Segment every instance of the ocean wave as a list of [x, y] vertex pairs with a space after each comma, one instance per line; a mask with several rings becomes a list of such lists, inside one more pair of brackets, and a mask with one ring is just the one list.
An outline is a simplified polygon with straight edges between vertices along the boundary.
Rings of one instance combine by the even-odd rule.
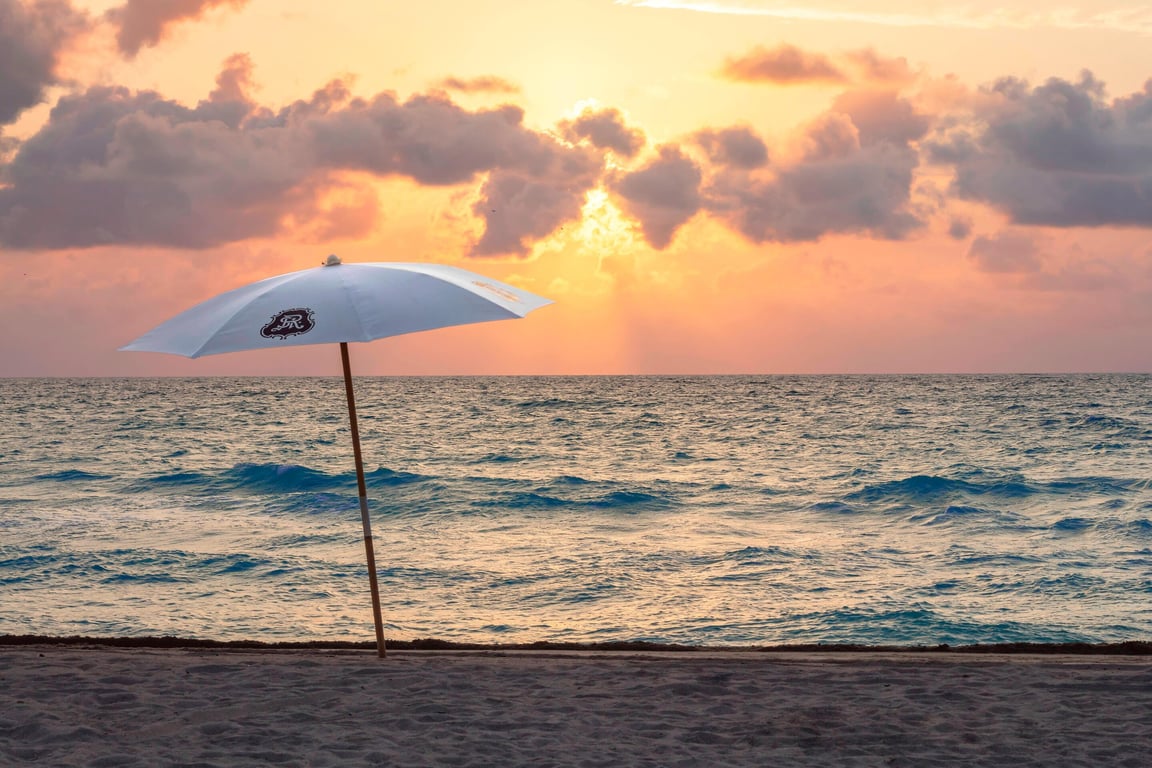
[[515, 403], [516, 408], [528, 410], [560, 408], [573, 408], [581, 405], [565, 399], [555, 398], [539, 399], [527, 400]]
[[659, 494], [640, 491], [631, 491], [621, 490], [611, 492], [587, 502], [587, 506], [605, 509], [618, 509], [630, 511], [635, 511], [640, 508], [655, 509], [663, 509], [676, 505], [673, 500]]
[[1069, 415], [1065, 422], [1074, 431], [1086, 431], [1105, 432], [1115, 436], [1126, 437], [1130, 439], [1145, 440], [1152, 439], [1152, 430], [1140, 422], [1125, 417], [1092, 414], [1081, 416]]
[[291, 515], [303, 514], [308, 515], [323, 515], [342, 512], [359, 508], [358, 494], [341, 494], [330, 492], [315, 492], [313, 493], [295, 493], [278, 500], [269, 507], [267, 511], [285, 513]]
[[514, 463], [529, 460], [529, 457], [515, 456], [499, 453], [490, 453], [470, 461], [471, 464], [478, 464], [495, 463], [499, 464], [508, 463]]
[[945, 553], [948, 560], [952, 565], [963, 568], [978, 566], [985, 568], [992, 567], [1018, 567], [1028, 565], [1036, 565], [1045, 563], [1046, 559], [1042, 556], [1008, 552], [974, 552], [967, 548], [952, 547]]
[[512, 493], [501, 498], [485, 500], [475, 502], [475, 506], [496, 506], [513, 509], [548, 509], [560, 507], [573, 506], [574, 502], [535, 492]]
[[8, 559], [0, 559], [0, 573], [12, 583], [47, 584], [56, 583], [63, 579], [73, 583], [88, 581], [98, 584], [110, 584], [134, 582], [145, 583], [172, 583], [189, 580], [176, 574], [185, 567], [187, 556], [182, 552], [158, 554], [143, 550], [114, 549], [77, 552], [46, 547], [37, 554]]
[[564, 487], [556, 488], [546, 487], [533, 490], [513, 490], [470, 501], [470, 505], [474, 507], [514, 510], [529, 510], [590, 509], [631, 513], [650, 510], [661, 510], [676, 506], [680, 503], [669, 496], [649, 489], [631, 488], [616, 489], [598, 493], [588, 493], [587, 485], [596, 489], [599, 484], [577, 484], [582, 490], [577, 496], [563, 496]]
[[782, 561], [795, 559], [800, 556], [796, 553], [777, 546], [759, 547], [753, 545], [737, 550], [726, 552], [719, 558], [721, 561], [738, 563], [742, 565], [753, 565], [776, 564]]
[[381, 467], [365, 473], [365, 481], [368, 488], [379, 487], [392, 487], [419, 483], [435, 479], [430, 476]]
[[1037, 489], [1026, 483], [1018, 481], [998, 481], [982, 483], [931, 475], [915, 475], [903, 479], [866, 486], [858, 491], [847, 494], [845, 498], [853, 500], [860, 500], [873, 503], [891, 501], [922, 501], [926, 499], [939, 499], [950, 496], [965, 495], [982, 495], [989, 494], [1006, 497], [1019, 498], [1037, 493]]
[[277, 493], [330, 490], [346, 486], [349, 478], [339, 475], [333, 475], [300, 465], [290, 464], [255, 464], [243, 463], [236, 465], [217, 476], [216, 482], [222, 486], [241, 490]]
[[824, 502], [818, 502], [808, 505], [807, 509], [814, 512], [838, 515], [851, 515], [860, 514], [862, 510], [845, 503], [837, 501], [826, 501]]
[[[179, 471], [154, 475], [132, 483], [134, 490], [150, 490], [174, 487], [206, 493], [217, 493], [225, 491], [267, 494], [314, 493], [344, 491], [355, 488], [356, 479], [354, 472], [328, 473], [298, 464], [240, 463], [217, 473], [186, 471]], [[431, 478], [423, 475], [380, 467], [365, 473], [365, 483], [370, 488], [387, 488], [421, 482]]]
[[166, 584], [189, 583], [194, 580], [187, 577], [179, 577], [166, 573], [118, 573], [106, 577], [100, 580], [101, 584], [113, 585], [130, 583], [151, 584]]
[[592, 482], [594, 482], [581, 477], [572, 475], [562, 475], [557, 477], [553, 480], [553, 484], [568, 485], [586, 485]]
[[1097, 523], [1094, 521], [1079, 517], [1068, 517], [1060, 520], [1050, 526], [1051, 530], [1062, 532], [1077, 533], [1096, 527]]
[[930, 526], [965, 524], [977, 522], [1000, 528], [1007, 528], [1018, 525], [1026, 519], [1020, 514], [973, 506], [959, 505], [949, 505], [942, 511], [934, 510], [913, 515], [908, 518], [909, 522]]
[[174, 472], [155, 475], [131, 484], [128, 490], [151, 490], [155, 487], [162, 488], [168, 486], [178, 487], [183, 486], [205, 486], [210, 484], [212, 479], [209, 475], [197, 472]]
[[[1028, 482], [1018, 478], [977, 480], [944, 477], [935, 475], [915, 475], [902, 479], [869, 485], [845, 495], [846, 500], [879, 503], [910, 502], [920, 504], [936, 500], [940, 501], [964, 497], [990, 497], [1012, 500], [1017, 500], [1040, 495], [1121, 495], [1129, 492], [1139, 483], [1135, 480], [1102, 476], [1072, 477], [1044, 482]], [[957, 505], [958, 510], [967, 505]]]
[[114, 476], [105, 474], [93, 473], [80, 470], [65, 470], [61, 471], [36, 475], [32, 479], [38, 481], [49, 481], [66, 483], [71, 482], [81, 482], [107, 480], [114, 479]]
[[1123, 523], [1123, 529], [1130, 534], [1141, 536], [1152, 536], [1152, 520], [1144, 518], [1134, 520]]
[[903, 638], [914, 635], [924, 644], [972, 644], [998, 642], [1082, 642], [1091, 639], [1082, 633], [1050, 625], [1040, 625], [1024, 621], [996, 621], [973, 619], [923, 603], [906, 606], [864, 606], [835, 609], [791, 618], [791, 622], [799, 626], [789, 634], [791, 640], [801, 640], [805, 636], [826, 638], [826, 642], [851, 642], [851, 638], [866, 638], [865, 642], [880, 644], [904, 642]]
[[1061, 494], [1121, 495], [1132, 490], [1137, 484], [1135, 480], [1100, 476], [1088, 476], [1086, 477], [1073, 477], [1060, 480], [1051, 481], [1041, 486], [1046, 492]]

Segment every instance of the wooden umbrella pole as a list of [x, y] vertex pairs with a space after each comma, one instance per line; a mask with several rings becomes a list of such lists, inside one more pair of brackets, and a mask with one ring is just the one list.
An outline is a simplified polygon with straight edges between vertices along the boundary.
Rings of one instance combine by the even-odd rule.
[[340, 346], [346, 394], [357, 477], [359, 499], [372, 601], [378, 656], [384, 659], [386, 652], [373, 543], [368, 507], [367, 496], [351, 372], [347, 342], [341, 342]]

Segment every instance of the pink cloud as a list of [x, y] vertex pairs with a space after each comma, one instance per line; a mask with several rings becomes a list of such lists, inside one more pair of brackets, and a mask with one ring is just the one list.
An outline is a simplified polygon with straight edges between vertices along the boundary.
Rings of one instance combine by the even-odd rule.
[[645, 145], [646, 137], [641, 130], [628, 126], [619, 110], [610, 108], [597, 110], [587, 109], [574, 119], [562, 121], [559, 126], [560, 131], [570, 141], [586, 140], [598, 148], [611, 150], [618, 155], [628, 158], [634, 157]]
[[1103, 84], [1087, 72], [1075, 83], [1054, 77], [1038, 87], [1010, 77], [984, 89], [967, 114], [956, 115], [924, 143], [930, 160], [955, 167], [954, 195], [966, 200], [982, 202], [1006, 214], [1016, 224], [1061, 227], [1152, 227], [1152, 80], [1140, 92], [1109, 101]]
[[789, 44], [782, 44], [774, 48], [756, 47], [742, 55], [728, 58], [720, 71], [720, 77], [737, 82], [768, 83], [778, 85], [813, 84], [873, 84], [904, 85], [912, 82], [917, 76], [905, 58], [886, 58], [873, 49], [862, 49], [833, 56], [805, 50]]
[[702, 208], [702, 200], [700, 195], [701, 173], [699, 166], [676, 145], [669, 144], [659, 147], [657, 156], [637, 170], [621, 174], [611, 181], [611, 186], [625, 211], [639, 221], [646, 240], [655, 248], [663, 248], [669, 245], [676, 231]]
[[1029, 274], [1039, 272], [1042, 266], [1039, 249], [1033, 237], [1023, 232], [1005, 232], [994, 235], [976, 237], [969, 248], [968, 255], [982, 272], [1009, 274]]
[[244, 7], [249, 0], [126, 0], [124, 5], [110, 10], [106, 15], [107, 20], [117, 27], [116, 41], [120, 50], [126, 57], [134, 57], [142, 48], [155, 46], [165, 38], [173, 26], [183, 21], [199, 19], [210, 10], [218, 7], [227, 6], [237, 9]]
[[758, 174], [721, 169], [704, 189], [706, 209], [753, 242], [782, 242], [813, 241], [834, 233], [854, 233], [889, 239], [903, 239], [925, 222], [911, 204], [911, 189], [919, 159], [912, 142], [927, 129], [929, 121], [916, 113], [906, 101], [889, 92], [860, 91], [841, 94], [828, 112], [815, 119], [799, 138], [802, 156], [791, 163], [777, 164]]
[[434, 88], [465, 93], [484, 93], [515, 94], [520, 93], [520, 87], [509, 80], [496, 76], [487, 75], [470, 78], [462, 78], [451, 76], [443, 78], [433, 83]]
[[727, 79], [740, 82], [765, 82], [777, 84], [818, 83], [846, 83], [850, 78], [824, 54], [807, 52], [795, 46], [785, 44], [772, 49], [757, 47], [746, 54], [728, 59], [721, 70], [721, 76]]
[[291, 222], [304, 222], [311, 231], [337, 237], [363, 231], [373, 206], [362, 201], [354, 209], [332, 209], [320, 203], [328, 190], [349, 184], [347, 173], [409, 178], [423, 185], [441, 186], [472, 183], [489, 173], [477, 210], [488, 226], [476, 249], [477, 255], [526, 252], [527, 243], [579, 215], [584, 193], [595, 184], [602, 170], [602, 154], [586, 147], [572, 147], [523, 125], [523, 111], [512, 106], [469, 112], [442, 95], [416, 95], [401, 103], [390, 92], [356, 100], [339, 81], [276, 112], [250, 101], [251, 63], [240, 55], [229, 59], [210, 97], [191, 108], [151, 92], [99, 86], [61, 98], [43, 129], [22, 144], [2, 173], [9, 186], [0, 187], [0, 244], [17, 249], [52, 249], [119, 244], [201, 248], [283, 233]]
[[47, 88], [59, 83], [56, 71], [63, 48], [74, 38], [89, 28], [90, 22], [86, 15], [72, 8], [68, 0], [37, 0], [25, 3], [20, 0], [0, 0], [0, 126], [12, 122], [26, 109], [42, 102]]
[[766, 165], [769, 159], [767, 147], [761, 138], [748, 126], [737, 126], [721, 129], [704, 129], [693, 135], [693, 139], [707, 154], [710, 162], [715, 165], [746, 169], [754, 169]]

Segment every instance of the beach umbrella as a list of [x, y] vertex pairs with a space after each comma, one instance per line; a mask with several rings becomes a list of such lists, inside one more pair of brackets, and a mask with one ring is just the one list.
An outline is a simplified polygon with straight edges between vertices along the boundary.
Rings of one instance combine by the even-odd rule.
[[127, 345], [121, 351], [164, 352], [192, 358], [236, 351], [331, 343], [340, 345], [378, 652], [381, 657], [386, 654], [373, 545], [348, 348], [348, 342], [361, 342], [437, 328], [521, 317], [552, 301], [469, 271], [447, 265], [414, 263], [342, 263], [338, 256], [329, 256], [323, 266], [273, 277], [226, 292], [184, 311]]

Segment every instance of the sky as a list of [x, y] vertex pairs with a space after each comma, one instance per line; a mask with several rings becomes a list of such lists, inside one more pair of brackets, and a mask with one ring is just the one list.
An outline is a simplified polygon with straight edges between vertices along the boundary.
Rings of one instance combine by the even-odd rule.
[[440, 330], [353, 346], [355, 371], [370, 375], [1152, 372], [1152, 4], [1114, 0], [868, 0], [328, 0], [0, 0], [0, 308], [0, 376], [339, 375], [339, 351], [321, 346], [188, 359], [116, 350], [164, 320], [220, 292], [272, 275], [319, 265], [331, 252], [348, 261], [440, 262], [463, 267], [555, 300], [525, 319]]

